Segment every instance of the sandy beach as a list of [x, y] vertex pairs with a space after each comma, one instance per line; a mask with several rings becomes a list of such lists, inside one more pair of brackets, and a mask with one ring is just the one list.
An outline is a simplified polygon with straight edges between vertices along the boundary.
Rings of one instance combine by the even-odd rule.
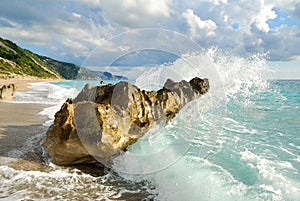
[[[14, 78], [0, 79], [0, 86], [2, 85], [15, 84], [17, 89], [17, 91], [21, 91], [28, 90], [30, 85], [30, 83], [43, 82], [45, 82], [54, 81], [53, 79], [43, 79], [34, 77], [26, 76], [18, 76], [16, 74]], [[55, 80], [55, 81], [59, 81], [59, 79]]]
[[[44, 109], [47, 105], [27, 103], [16, 103], [10, 102], [0, 101], [0, 156], [2, 159], [7, 157], [11, 159], [23, 159], [37, 162], [41, 162], [41, 154], [37, 152], [37, 148], [42, 138], [45, 134], [47, 128], [42, 124], [49, 119], [44, 116], [37, 114]], [[28, 78], [18, 79], [19, 78], [0, 80], [0, 84], [7, 84], [14, 83], [17, 87], [17, 91], [28, 90], [29, 83], [49, 81], [50, 80], [36, 79], [30, 78], [26, 77]], [[1, 160], [0, 164], [6, 160]]]
[[46, 127], [42, 125], [47, 119], [47, 118], [38, 114], [46, 105], [28, 104], [12, 103], [0, 102], [0, 151], [1, 165], [8, 164], [9, 166], [13, 166], [18, 169], [29, 170], [40, 169], [40, 164], [43, 160], [41, 157], [41, 151], [39, 145], [46, 131]]

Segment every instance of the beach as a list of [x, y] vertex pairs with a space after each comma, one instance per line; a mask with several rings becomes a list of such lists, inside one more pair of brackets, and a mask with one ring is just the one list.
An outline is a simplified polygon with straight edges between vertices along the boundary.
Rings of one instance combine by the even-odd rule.
[[12, 78], [2, 79], [0, 79], [0, 86], [2, 85], [15, 84], [17, 91], [21, 91], [28, 90], [30, 85], [30, 83], [44, 82], [55, 81], [62, 81], [58, 79], [55, 80], [51, 79], [44, 79], [35, 77], [27, 76], [20, 76], [16, 75]]
[[[0, 159], [1, 157], [0, 165], [6, 165], [12, 166], [18, 169], [36, 169], [42, 161], [41, 154], [38, 150], [41, 138], [37, 137], [45, 134], [47, 128], [42, 124], [49, 119], [48, 117], [37, 114], [42, 111], [48, 105], [31, 103], [16, 103], [12, 101], [0, 101]], [[44, 79], [40, 79], [28, 77], [17, 78], [5, 79], [0, 79], [0, 84], [6, 85], [12, 83], [16, 85], [18, 91], [24, 91], [29, 90], [30, 83], [35, 83], [45, 81]]]
[[0, 156], [13, 156], [12, 152], [20, 148], [24, 149], [25, 144], [26, 140], [40, 133], [45, 133], [46, 130], [43, 124], [47, 119], [47, 118], [38, 114], [45, 106], [44, 105], [40, 105], [24, 103], [14, 103], [0, 102], [0, 114], [1, 112], [0, 121]]

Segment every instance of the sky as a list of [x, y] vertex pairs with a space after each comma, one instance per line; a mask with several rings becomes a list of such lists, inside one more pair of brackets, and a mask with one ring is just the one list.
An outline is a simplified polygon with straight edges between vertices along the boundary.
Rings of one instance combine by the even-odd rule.
[[[0, 0], [0, 36], [13, 41], [21, 46], [39, 54], [48, 56], [58, 60], [66, 61], [82, 65], [87, 57], [97, 48], [102, 47], [108, 52], [112, 52], [113, 42], [120, 42], [115, 38], [129, 31], [153, 28], [173, 31], [178, 33], [172, 43], [174, 47], [182, 44], [176, 40], [179, 34], [195, 42], [201, 47], [206, 48], [213, 46], [230, 51], [241, 56], [245, 56], [257, 53], [267, 53], [268, 64], [274, 66], [279, 69], [278, 78], [300, 78], [300, 0], [294, 0], [169, 0], [37, 0]], [[131, 41], [136, 40], [145, 43], [164, 43], [164, 37], [159, 41], [154, 41], [153, 37], [158, 35], [139, 32], [137, 39], [132, 36]], [[150, 55], [157, 61], [166, 62], [150, 51]], [[175, 59], [173, 54], [164, 54], [164, 58]], [[111, 60], [115, 55], [105, 54], [106, 60]], [[126, 51], [127, 46], [118, 46], [119, 49]], [[150, 56], [141, 54], [140, 59]], [[143, 62], [138, 60], [137, 64]]]

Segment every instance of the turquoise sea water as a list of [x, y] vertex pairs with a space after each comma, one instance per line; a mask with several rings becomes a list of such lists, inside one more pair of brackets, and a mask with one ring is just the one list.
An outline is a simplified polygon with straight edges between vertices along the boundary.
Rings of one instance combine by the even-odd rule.
[[[115, 159], [112, 167], [113, 171], [106, 170], [106, 176], [94, 177], [78, 171], [71, 171], [49, 164], [56, 169], [50, 172], [26, 171], [15, 170], [0, 164], [0, 199], [9, 200], [13, 197], [18, 200], [23, 198], [39, 200], [39, 196], [46, 200], [151, 200], [197, 201], [210, 200], [222, 201], [243, 200], [253, 200], [296, 201], [300, 200], [300, 80], [269, 80], [264, 78], [264, 73], [268, 71], [264, 64], [264, 60], [255, 57], [248, 60], [231, 56], [209, 55], [211, 62], [206, 62], [205, 58], [201, 57], [190, 58], [189, 62], [201, 68], [200, 77], [204, 76], [209, 78], [211, 86], [209, 93], [187, 105], [176, 116], [171, 122], [153, 129], [128, 148], [127, 152]], [[97, 85], [98, 81], [65, 81], [67, 82], [41, 83], [32, 85], [32, 90], [16, 94], [16, 102], [45, 102], [49, 105], [40, 113], [53, 119], [54, 114], [68, 97], [75, 97], [86, 82]], [[147, 89], [161, 85], [165, 79], [160, 80], [161, 74], [178, 80], [183, 79], [188, 80], [197, 74], [188, 70], [184, 63], [177, 61], [171, 68], [183, 73], [172, 73], [161, 71], [151, 71], [135, 81], [130, 81], [138, 86]], [[204, 71], [213, 63], [219, 76], [215, 76], [215, 71]], [[28, 181], [35, 184], [31, 186], [24, 185]], [[43, 133], [38, 138], [43, 139]], [[50, 126], [50, 122], [44, 126]]]
[[[198, 115], [198, 120], [189, 120], [186, 115], [190, 112], [183, 111], [166, 127], [156, 130], [130, 147], [129, 152], [117, 159], [114, 168], [125, 179], [132, 182], [149, 181], [155, 189], [154, 193], [157, 200], [298, 200], [300, 196], [300, 80], [280, 80], [276, 81], [265, 81], [263, 91], [253, 87], [253, 92], [246, 95], [239, 92], [227, 99], [222, 107], [221, 113], [214, 111], [214, 106], [209, 103], [202, 115]], [[195, 111], [195, 107], [203, 107], [207, 101], [201, 100], [186, 107]], [[172, 161], [165, 162], [168, 156]], [[210, 99], [208, 95], [202, 99]], [[142, 157], [131, 157], [137, 155]], [[161, 150], [168, 150], [167, 153]]]
[[[211, 109], [207, 110], [199, 125], [180, 126], [195, 134], [184, 140], [190, 145], [184, 154], [176, 149], [175, 142], [182, 142], [182, 138], [176, 141], [173, 136], [180, 135], [181, 131], [177, 132], [170, 129], [162, 129], [161, 132], [164, 137], [155, 136], [151, 143], [141, 140], [131, 146], [130, 152], [137, 154], [152, 153], [154, 148], [160, 150], [162, 146], [169, 147], [176, 154], [182, 155], [179, 160], [161, 170], [155, 171], [141, 177], [151, 181], [157, 188], [159, 200], [299, 200], [300, 196], [300, 80], [284, 80], [280, 81], [269, 81], [266, 89], [247, 97], [247, 100], [237, 96], [230, 98], [225, 108], [225, 112], [218, 117], [212, 116], [208, 118]], [[138, 164], [132, 165], [125, 161], [132, 158], [125, 155], [120, 163], [116, 164], [123, 166], [118, 170], [131, 172], [132, 168], [136, 171], [150, 170], [141, 164], [158, 163], [154, 160], [146, 157], [140, 160]], [[135, 181], [138, 177], [125, 175]], [[143, 149], [153, 150], [148, 152]], [[170, 140], [170, 135], [174, 138]], [[163, 146], [162, 141], [166, 142]], [[174, 122], [176, 126], [176, 117]], [[221, 115], [222, 119], [218, 119]]]

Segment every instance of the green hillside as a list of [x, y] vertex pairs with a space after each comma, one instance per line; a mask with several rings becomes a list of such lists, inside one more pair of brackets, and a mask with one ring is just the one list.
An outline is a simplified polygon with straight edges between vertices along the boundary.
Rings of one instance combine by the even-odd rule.
[[37, 77], [42, 78], [61, 78], [61, 76], [52, 68], [48, 66], [35, 54], [29, 51], [18, 46], [14, 43], [8, 40], [0, 38], [0, 74], [5, 75], [11, 75], [15, 74], [20, 75], [28, 75]]
[[76, 79], [77, 77], [77, 75], [80, 69], [80, 67], [74, 64], [70, 63], [57, 61], [53, 59], [43, 56], [39, 56], [40, 59], [49, 67], [53, 69], [60, 74], [63, 78], [68, 79]]
[[63, 62], [55, 60], [45, 56], [38, 55], [20, 47], [14, 43], [8, 40], [0, 38], [0, 77], [12, 77], [15, 75], [27, 75], [42, 78], [50, 78], [57, 79], [55, 78], [74, 79], [102, 79], [106, 80], [108, 79], [115, 80], [128, 79], [122, 76], [114, 75], [108, 72], [92, 71], [86, 68], [83, 68], [71, 63]]

